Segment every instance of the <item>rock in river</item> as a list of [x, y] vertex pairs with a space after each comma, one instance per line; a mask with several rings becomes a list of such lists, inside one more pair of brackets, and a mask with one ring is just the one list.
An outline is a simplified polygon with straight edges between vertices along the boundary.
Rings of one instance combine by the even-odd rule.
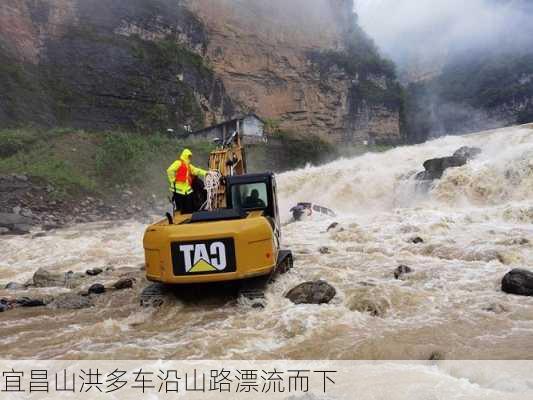
[[106, 290], [103, 284], [95, 283], [89, 287], [88, 292], [90, 294], [100, 294], [105, 293]]
[[533, 296], [533, 272], [527, 270], [521, 269], [514, 269], [506, 274], [502, 280], [502, 291], [511, 294], [526, 296]]
[[90, 276], [95, 276], [100, 274], [104, 271], [100, 268], [94, 268], [86, 271], [86, 274]]
[[38, 287], [60, 287], [65, 286], [66, 282], [66, 275], [63, 273], [52, 273], [48, 271], [41, 267], [34, 273], [33, 278], [33, 284]]
[[16, 300], [17, 305], [21, 306], [22, 307], [37, 307], [44, 306], [47, 304], [41, 299], [32, 299], [27, 297], [23, 297]]
[[126, 289], [131, 288], [133, 287], [134, 279], [132, 278], [122, 278], [113, 284], [113, 287], [118, 290]]
[[328, 303], [335, 297], [336, 293], [335, 288], [325, 281], [319, 280], [320, 281], [305, 282], [290, 290], [285, 297], [296, 304], [319, 304]]
[[440, 179], [446, 169], [454, 167], [459, 167], [465, 165], [467, 162], [467, 158], [461, 157], [451, 156], [453, 157], [447, 157], [431, 159], [424, 162], [425, 171], [418, 174], [416, 177], [417, 180], [431, 180]]
[[58, 296], [47, 306], [57, 309], [80, 309], [87, 308], [93, 306], [91, 300], [87, 297], [78, 294], [72, 293], [66, 293]]
[[468, 160], [471, 160], [475, 158], [482, 153], [482, 149], [475, 147], [464, 146], [460, 148], [452, 155], [455, 157], [462, 157]]
[[394, 271], [394, 275], [395, 279], [400, 279], [404, 277], [404, 276], [413, 272], [413, 271], [410, 267], [403, 265], [399, 265]]

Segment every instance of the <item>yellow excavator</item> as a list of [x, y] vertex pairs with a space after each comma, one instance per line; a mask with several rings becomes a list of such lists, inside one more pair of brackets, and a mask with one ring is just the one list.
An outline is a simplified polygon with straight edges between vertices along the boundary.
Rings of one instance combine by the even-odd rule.
[[174, 209], [173, 215], [167, 212], [167, 218], [151, 225], [146, 229], [143, 240], [146, 265], [146, 276], [148, 280], [168, 285], [197, 284], [226, 281], [237, 281], [244, 282], [250, 278], [271, 276], [276, 272], [284, 272], [292, 267], [293, 260], [291, 251], [281, 249], [281, 234], [275, 176], [271, 173], [246, 174], [246, 157], [239, 133], [235, 132], [226, 140], [220, 140], [216, 149], [209, 156], [209, 173], [206, 178], [207, 199], [201, 210], [190, 214], [181, 214]]

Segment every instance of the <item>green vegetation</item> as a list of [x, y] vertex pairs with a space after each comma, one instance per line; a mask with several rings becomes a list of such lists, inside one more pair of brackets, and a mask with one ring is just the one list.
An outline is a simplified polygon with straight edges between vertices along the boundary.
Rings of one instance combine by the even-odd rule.
[[33, 143], [38, 140], [38, 137], [33, 133], [26, 130], [16, 129], [10, 130], [0, 131], [0, 158], [6, 158], [14, 155], [25, 148]]
[[46, 131], [27, 129], [0, 131], [0, 149], [10, 147], [10, 152], [4, 151], [0, 157], [0, 174], [19, 173], [31, 176], [52, 184], [56, 190], [56, 195], [62, 197], [66, 196], [73, 197], [86, 193], [104, 194], [116, 191], [116, 185], [127, 185], [140, 188], [153, 193], [164, 193], [166, 186], [165, 170], [176, 157], [184, 146], [192, 149], [197, 164], [206, 168], [208, 156], [214, 145], [203, 141], [177, 140], [161, 135], [145, 135], [119, 132], [93, 133], [77, 130], [62, 129]]

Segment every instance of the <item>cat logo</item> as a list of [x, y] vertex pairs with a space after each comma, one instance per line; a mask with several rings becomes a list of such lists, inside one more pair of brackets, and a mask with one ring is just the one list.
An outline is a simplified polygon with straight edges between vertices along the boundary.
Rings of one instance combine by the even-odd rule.
[[235, 272], [235, 263], [234, 244], [233, 239], [220, 239], [211, 241], [180, 243], [172, 243], [172, 247], [173, 267], [175, 275], [216, 273], [231, 272]]

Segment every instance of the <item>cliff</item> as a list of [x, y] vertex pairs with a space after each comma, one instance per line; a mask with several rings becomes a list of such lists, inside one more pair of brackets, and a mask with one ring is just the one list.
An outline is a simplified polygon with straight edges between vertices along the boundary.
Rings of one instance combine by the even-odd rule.
[[381, 143], [396, 143], [400, 141], [400, 90], [393, 70], [357, 25], [351, 0], [274, 0], [267, 2], [259, 0], [56, 0], [4, 0], [0, 6], [0, 84], [4, 91], [0, 98], [0, 125], [67, 126], [88, 129], [182, 130], [185, 124], [197, 129], [243, 112], [254, 111], [265, 118], [278, 120], [283, 129], [303, 134], [315, 133], [337, 142], [359, 143], [365, 140]]

